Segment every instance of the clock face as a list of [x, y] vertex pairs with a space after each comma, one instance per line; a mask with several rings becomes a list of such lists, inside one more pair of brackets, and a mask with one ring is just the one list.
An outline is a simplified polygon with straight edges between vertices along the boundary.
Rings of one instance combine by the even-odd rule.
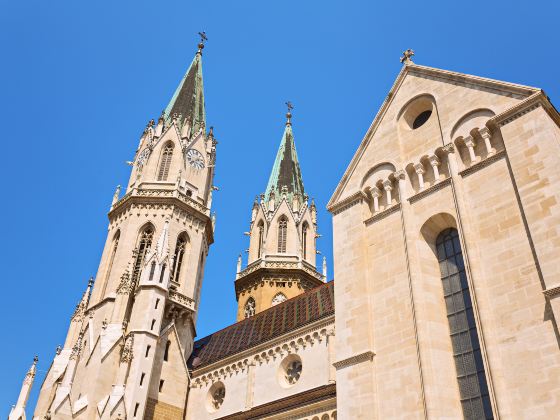
[[201, 153], [198, 151], [194, 149], [189, 149], [186, 154], [188, 163], [194, 168], [199, 169], [199, 170], [204, 168], [205, 166], [204, 159]]
[[143, 165], [149, 156], [150, 154], [150, 150], [147, 148], [146, 148], [138, 155], [136, 163], [137, 163], [137, 166], [143, 166]]

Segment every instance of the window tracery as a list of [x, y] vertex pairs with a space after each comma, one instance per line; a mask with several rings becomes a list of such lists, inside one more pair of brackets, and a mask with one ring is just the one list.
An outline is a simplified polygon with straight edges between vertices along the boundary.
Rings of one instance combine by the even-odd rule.
[[135, 251], [136, 256], [134, 264], [133, 275], [132, 279], [134, 285], [141, 270], [146, 255], [151, 247], [152, 242], [154, 233], [153, 227], [150, 225], [143, 229], [142, 233], [141, 233], [137, 249]]
[[173, 153], [173, 143], [168, 143], [163, 150], [159, 168], [157, 180], [160, 181], [166, 181], [168, 177], [170, 167]]
[[302, 242], [303, 258], [306, 259], [307, 257], [307, 236], [308, 224], [306, 223], [304, 223], [302, 227]]
[[278, 225], [278, 253], [285, 253], [286, 251], [287, 233], [287, 222], [288, 222], [285, 216], [284, 216], [279, 220]]
[[264, 232], [264, 224], [262, 220], [261, 220], [258, 225], [258, 247], [257, 258], [261, 258], [262, 253], [262, 249]]
[[173, 266], [171, 274], [171, 279], [176, 282], [179, 283], [182, 264], [184, 256], [186, 246], [187, 242], [185, 234], [181, 234], [178, 238], [176, 244], [174, 256], [173, 261]]

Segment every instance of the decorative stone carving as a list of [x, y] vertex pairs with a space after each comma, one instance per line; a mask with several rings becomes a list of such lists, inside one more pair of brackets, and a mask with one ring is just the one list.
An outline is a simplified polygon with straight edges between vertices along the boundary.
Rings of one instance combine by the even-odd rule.
[[117, 294], [124, 295], [130, 294], [132, 291], [134, 286], [133, 283], [132, 279], [130, 275], [130, 274], [128, 266], [127, 268], [121, 277], [119, 285], [116, 290]]
[[133, 334], [129, 334], [125, 340], [124, 344], [122, 348], [120, 361], [122, 362], [120, 363], [129, 363], [132, 361], [133, 357]]
[[70, 360], [77, 360], [81, 354], [82, 348], [83, 333], [80, 333], [80, 334], [73, 348], [70, 356]]

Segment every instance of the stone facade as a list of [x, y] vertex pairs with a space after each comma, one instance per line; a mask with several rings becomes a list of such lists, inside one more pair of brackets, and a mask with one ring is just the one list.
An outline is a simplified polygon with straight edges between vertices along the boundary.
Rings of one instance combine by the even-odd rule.
[[557, 321], [560, 314], [553, 305], [559, 280], [558, 263], [560, 210], [557, 205], [560, 189], [558, 168], [560, 161], [558, 114], [541, 90], [406, 63], [327, 206], [333, 214], [337, 345], [337, 407], [340, 418], [459, 418], [463, 415], [459, 385], [436, 243], [441, 232], [449, 228], [457, 230], [482, 358], [493, 418], [553, 418], [560, 408], [560, 357]]
[[[265, 193], [256, 198], [251, 212], [247, 266], [240, 256], [235, 281], [238, 323], [195, 341], [196, 317], [206, 257], [213, 240], [212, 196], [216, 141], [212, 129], [206, 130], [202, 80], [202, 45], [159, 122], [148, 122], [135, 155], [130, 181], [122, 198], [118, 187], [110, 209], [108, 234], [95, 282], [90, 281], [72, 316], [65, 345], [58, 349], [41, 389], [34, 419], [295, 419], [304, 420], [418, 418], [555, 418], [560, 410], [560, 266], [557, 261], [560, 249], [560, 117], [542, 90], [413, 64], [413, 50], [406, 51], [401, 71], [327, 206], [333, 216], [335, 285], [316, 269], [317, 210], [304, 189], [292, 131], [290, 105], [285, 130]], [[36, 370], [36, 360], [27, 374], [10, 420], [25, 419], [25, 407]]]

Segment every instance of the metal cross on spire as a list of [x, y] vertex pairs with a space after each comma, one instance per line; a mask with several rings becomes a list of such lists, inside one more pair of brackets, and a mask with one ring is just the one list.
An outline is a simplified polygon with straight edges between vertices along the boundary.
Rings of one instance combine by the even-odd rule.
[[400, 58], [400, 62], [405, 64], [409, 64], [412, 63], [412, 56], [414, 56], [415, 55], [414, 50], [410, 49], [408, 49], [402, 53], [402, 57]]
[[287, 119], [286, 125], [291, 125], [291, 118], [292, 116], [291, 111], [294, 107], [290, 100], [285, 103], [288, 109], [288, 111], [286, 115]]
[[200, 37], [200, 41], [198, 45], [199, 50], [197, 51], [200, 53], [201, 53], [203, 48], [204, 48], [204, 42], [208, 41], [205, 31], [201, 31], [203, 32], [198, 32], [198, 34]]

